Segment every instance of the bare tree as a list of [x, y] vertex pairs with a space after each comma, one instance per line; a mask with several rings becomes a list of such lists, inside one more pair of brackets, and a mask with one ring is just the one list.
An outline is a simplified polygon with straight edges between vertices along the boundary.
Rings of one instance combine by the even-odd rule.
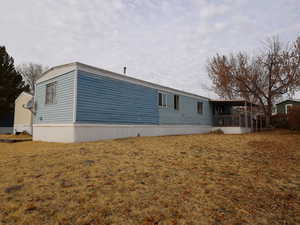
[[264, 112], [266, 118], [266, 122], [269, 127], [270, 123], [270, 119], [272, 114], [272, 106], [275, 100], [286, 94], [291, 94], [300, 89], [300, 36], [293, 44], [283, 47], [283, 45], [277, 38], [269, 39], [265, 48], [261, 53], [254, 57], [249, 57], [247, 53], [232, 54], [228, 56], [218, 54], [215, 56], [209, 59], [207, 67], [208, 73], [213, 82], [213, 88], [219, 96], [230, 99], [241, 97], [250, 100], [254, 100], [260, 103]]
[[30, 90], [33, 95], [35, 92], [35, 83], [42, 75], [47, 69], [48, 71], [48, 67], [46, 66], [41, 65], [41, 64], [28, 63], [26, 64], [22, 64], [17, 67], [17, 71], [21, 74], [26, 82], [30, 87]]

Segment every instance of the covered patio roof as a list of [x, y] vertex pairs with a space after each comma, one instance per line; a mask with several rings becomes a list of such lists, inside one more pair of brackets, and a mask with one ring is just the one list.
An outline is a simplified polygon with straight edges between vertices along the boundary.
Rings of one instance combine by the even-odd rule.
[[230, 100], [217, 100], [211, 99], [210, 102], [218, 104], [226, 105], [237, 106], [245, 106], [245, 104], [248, 106], [252, 106], [250, 105], [257, 107], [258, 105], [254, 103], [252, 103], [249, 101], [240, 99]]

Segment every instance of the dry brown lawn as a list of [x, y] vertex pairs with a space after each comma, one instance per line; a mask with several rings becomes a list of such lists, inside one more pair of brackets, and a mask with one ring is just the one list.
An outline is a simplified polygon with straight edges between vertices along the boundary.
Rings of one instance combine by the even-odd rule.
[[290, 225], [300, 224], [300, 134], [287, 131], [276, 131], [246, 135], [218, 135], [214, 134], [158, 137], [145, 137], [76, 144], [65, 144], [34, 142], [16, 143], [12, 144], [0, 143], [0, 224], [19, 225], [70, 225], [115, 224], [146, 225], [163, 224], [210, 225], [229, 224], [240, 225], [246, 224], [269, 225], [273, 224]]

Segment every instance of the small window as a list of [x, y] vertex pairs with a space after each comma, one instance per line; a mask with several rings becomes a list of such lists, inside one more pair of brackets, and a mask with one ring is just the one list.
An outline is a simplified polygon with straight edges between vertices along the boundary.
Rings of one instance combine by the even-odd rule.
[[162, 107], [166, 107], [167, 105], [167, 98], [166, 94], [162, 93], [159, 93], [158, 105]]
[[216, 112], [219, 113], [223, 113], [224, 111], [223, 107], [221, 106], [216, 106]]
[[197, 111], [199, 114], [203, 114], [203, 103], [201, 102], [197, 102]]
[[174, 95], [174, 108], [175, 110], [179, 110], [179, 96], [178, 95]]
[[55, 104], [56, 102], [56, 86], [57, 82], [53, 82], [46, 85], [45, 105], [46, 104]]

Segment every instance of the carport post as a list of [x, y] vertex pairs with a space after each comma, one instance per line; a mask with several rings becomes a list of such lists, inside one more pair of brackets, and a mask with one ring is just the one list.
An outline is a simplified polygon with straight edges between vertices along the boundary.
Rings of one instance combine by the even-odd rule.
[[248, 124], [247, 111], [247, 103], [245, 100], [245, 127], [248, 128]]
[[255, 124], [256, 128], [255, 131], [258, 132], [258, 120], [257, 111], [256, 113], [255, 120]]
[[253, 111], [252, 102], [249, 104], [251, 104], [250, 107], [251, 113], [250, 111], [250, 116], [251, 122], [250, 120], [251, 124], [251, 131], [253, 131]]
[[262, 132], [262, 116], [260, 114], [260, 129]]

